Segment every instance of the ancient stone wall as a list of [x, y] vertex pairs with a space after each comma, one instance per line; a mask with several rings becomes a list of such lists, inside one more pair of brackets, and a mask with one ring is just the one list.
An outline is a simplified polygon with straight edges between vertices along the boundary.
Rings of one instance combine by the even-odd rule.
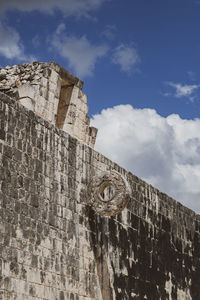
[[8, 95], [52, 124], [74, 136], [81, 141], [92, 147], [94, 146], [97, 132], [97, 129], [89, 126], [90, 122], [88, 115], [87, 96], [82, 92], [83, 82], [60, 66], [54, 63], [45, 63], [36, 62], [32, 63], [26, 63], [22, 65], [8, 66], [4, 68], [0, 69], [0, 91]]
[[0, 238], [0, 300], [121, 300], [144, 299], [152, 300], [179, 299], [188, 299], [199, 300], [200, 294], [200, 217], [190, 210], [122, 168], [80, 141], [41, 118], [4, 94], [0, 93]]

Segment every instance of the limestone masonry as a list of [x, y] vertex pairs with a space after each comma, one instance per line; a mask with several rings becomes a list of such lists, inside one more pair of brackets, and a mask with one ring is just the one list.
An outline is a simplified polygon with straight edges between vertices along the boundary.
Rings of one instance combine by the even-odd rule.
[[83, 82], [55, 63], [34, 63], [32, 64], [25, 64], [21, 66], [6, 67], [0, 71], [0, 91], [12, 97], [27, 108], [59, 128], [71, 134], [78, 139], [92, 147], [93, 147], [95, 142], [97, 131], [95, 127], [89, 127], [90, 121], [88, 115], [87, 96], [82, 92]]
[[97, 132], [95, 128], [89, 126], [90, 121], [87, 114], [87, 97], [82, 91], [83, 83], [64, 69], [54, 63], [32, 63], [0, 69], [0, 300], [145, 300], [200, 300], [200, 216], [124, 169], [93, 149]]

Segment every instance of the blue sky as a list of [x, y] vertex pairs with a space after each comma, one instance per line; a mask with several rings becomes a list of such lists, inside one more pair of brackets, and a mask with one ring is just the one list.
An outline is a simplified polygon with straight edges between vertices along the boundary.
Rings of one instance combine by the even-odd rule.
[[[199, 117], [200, 111], [200, 37], [199, 33], [200, 23], [200, 0], [171, 0], [165, 1], [155, 0], [30, 0], [0, 0], [0, 66], [17, 64], [33, 60], [42, 61], [55, 61], [85, 81], [84, 92], [88, 94], [89, 113], [93, 118], [93, 124], [99, 128], [99, 137], [97, 141], [97, 149], [151, 183], [197, 211], [200, 211], [200, 141], [199, 137], [200, 123]], [[137, 118], [137, 125], [132, 121]], [[145, 132], [139, 136], [138, 132]]]
[[[21, 60], [16, 50], [16, 55], [5, 56], [5, 50], [0, 51], [1, 65], [20, 63], [33, 59], [41, 61], [55, 61], [80, 77], [85, 81], [85, 91], [89, 96], [88, 101], [90, 108], [90, 115], [99, 112], [105, 107], [120, 104], [131, 104], [135, 107], [141, 108], [148, 107], [154, 108], [163, 116], [173, 113], [177, 113], [184, 118], [191, 118], [198, 117], [200, 112], [199, 99], [200, 89], [195, 87], [200, 83], [199, 65], [200, 61], [200, 40], [199, 36], [200, 18], [200, 3], [194, 0], [171, 0], [165, 1], [155, 0], [151, 1], [143, 0], [113, 0], [81, 1], [86, 4], [80, 5], [80, 0], [71, 1], [65, 0], [33, 1], [11, 0], [9, 6], [7, 0], [3, 0], [0, 5], [1, 17], [1, 31], [9, 32], [13, 45], [10, 41], [10, 47], [17, 46], [21, 52]], [[80, 58], [80, 51], [73, 53], [69, 53], [64, 49], [70, 42], [75, 43], [79, 41], [75, 47], [81, 47], [84, 43], [84, 37], [87, 44]], [[176, 84], [190, 87], [188, 93], [182, 93], [178, 98]], [[52, 39], [59, 27], [62, 28], [60, 35], [52, 46]], [[130, 50], [128, 59], [120, 62], [120, 50], [125, 57]], [[74, 65], [72, 61], [81, 59], [89, 62], [83, 61]], [[19, 40], [14, 40], [16, 34]], [[70, 12], [69, 6], [73, 7]], [[0, 35], [1, 39], [6, 39]], [[118, 57], [116, 52], [118, 48]]]

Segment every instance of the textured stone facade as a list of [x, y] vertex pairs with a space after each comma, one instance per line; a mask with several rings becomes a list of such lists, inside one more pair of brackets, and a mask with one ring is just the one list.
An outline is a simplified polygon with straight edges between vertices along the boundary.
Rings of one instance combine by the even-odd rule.
[[[0, 92], [0, 240], [0, 300], [123, 300], [142, 299], [155, 300], [159, 299], [200, 300], [200, 216], [127, 171], [83, 143], [26, 108], [17, 101]], [[99, 211], [99, 198], [107, 205]], [[107, 204], [113, 200], [111, 209]], [[123, 202], [118, 202], [120, 194]]]
[[8, 66], [6, 68], [0, 69], [0, 91], [14, 98], [20, 103], [40, 116], [52, 124], [56, 125], [59, 128], [71, 134], [78, 139], [92, 147], [93, 147], [96, 139], [97, 129], [89, 126], [90, 124], [90, 120], [88, 116], [87, 96], [82, 92], [83, 82], [55, 63], [43, 63], [36, 62], [32, 63], [27, 63], [22, 65]]

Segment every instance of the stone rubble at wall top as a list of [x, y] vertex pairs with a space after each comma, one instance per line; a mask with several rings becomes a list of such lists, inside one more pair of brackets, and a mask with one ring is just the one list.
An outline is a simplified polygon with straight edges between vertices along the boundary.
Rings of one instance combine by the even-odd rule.
[[0, 68], [0, 91], [5, 93], [13, 97], [14, 95], [14, 97], [18, 96], [17, 93], [17, 88], [21, 85], [29, 83], [35, 85], [33, 84], [38, 84], [38, 81], [43, 77], [48, 77], [48, 68], [52, 68], [59, 72], [66, 73], [68, 77], [70, 77], [75, 84], [82, 88], [84, 83], [70, 73], [55, 63], [54, 62], [48, 63], [32, 62], [34, 63], [25, 63], [22, 65], [7, 66], [4, 68]]
[[97, 129], [93, 127], [90, 127], [90, 119], [88, 115], [87, 96], [82, 91], [83, 85], [82, 81], [60, 66], [53, 62], [47, 63], [34, 62], [32, 63], [26, 63], [22, 65], [8, 66], [4, 68], [0, 69], [0, 91], [10, 96], [35, 113], [56, 126], [69, 133], [83, 142], [92, 147], [94, 147], [97, 133]]

